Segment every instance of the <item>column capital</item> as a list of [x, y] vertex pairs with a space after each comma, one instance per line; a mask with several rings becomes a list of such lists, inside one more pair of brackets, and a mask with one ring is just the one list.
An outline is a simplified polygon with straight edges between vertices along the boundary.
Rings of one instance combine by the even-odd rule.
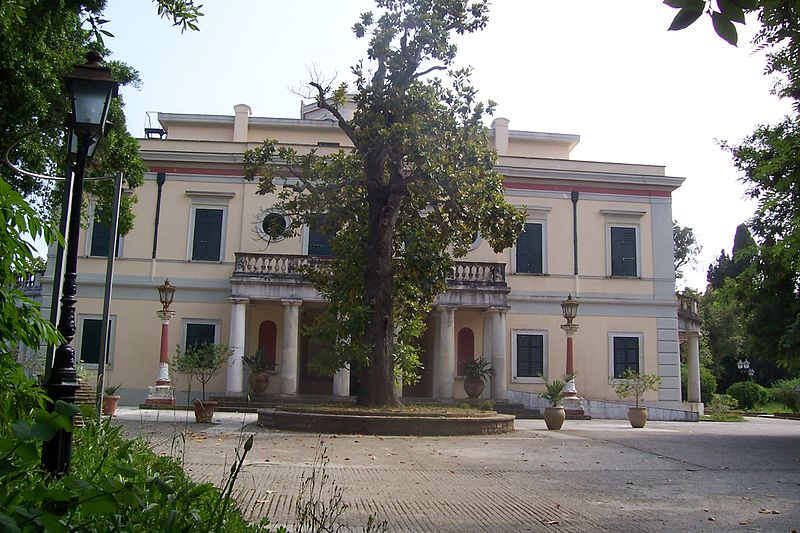
[[286, 298], [280, 300], [283, 305], [286, 306], [298, 306], [298, 307], [302, 305], [303, 301], [302, 299], [290, 298]]
[[569, 337], [573, 336], [578, 330], [580, 325], [572, 323], [574, 324], [564, 324], [560, 325], [561, 329], [565, 331], [566, 335]]
[[173, 310], [166, 310], [162, 309], [157, 311], [157, 315], [162, 321], [163, 322], [168, 323], [170, 319], [174, 316], [176, 312]]
[[233, 304], [249, 304], [250, 302], [250, 298], [248, 297], [236, 296], [232, 296], [227, 299]]
[[682, 339], [693, 339], [702, 337], [702, 333], [699, 331], [694, 331], [688, 330], [690, 331], [679, 331], [679, 338]]

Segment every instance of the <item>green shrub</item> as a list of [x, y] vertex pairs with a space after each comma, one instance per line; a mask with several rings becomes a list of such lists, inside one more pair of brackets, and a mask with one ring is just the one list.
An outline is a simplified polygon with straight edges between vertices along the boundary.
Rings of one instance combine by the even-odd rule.
[[[707, 404], [712, 401], [717, 390], [717, 382], [716, 378], [711, 370], [704, 366], [700, 366], [701, 401]], [[687, 396], [688, 372], [686, 364], [681, 364], [681, 371], [682, 393], [682, 400], [687, 401]]]
[[478, 403], [478, 409], [482, 411], [491, 411], [495, 408], [494, 407], [493, 403], [489, 400], [483, 400]]
[[766, 388], [752, 381], [736, 382], [729, 387], [726, 393], [736, 399], [740, 407], [744, 409], [751, 409], [755, 406], [765, 404], [768, 400], [769, 394]]
[[728, 412], [738, 407], [738, 401], [732, 396], [725, 394], [714, 394], [710, 402], [707, 403], [708, 410], [720, 413]]
[[786, 379], [775, 382], [770, 389], [770, 396], [772, 400], [782, 404], [794, 412], [800, 412], [800, 377], [793, 379]]

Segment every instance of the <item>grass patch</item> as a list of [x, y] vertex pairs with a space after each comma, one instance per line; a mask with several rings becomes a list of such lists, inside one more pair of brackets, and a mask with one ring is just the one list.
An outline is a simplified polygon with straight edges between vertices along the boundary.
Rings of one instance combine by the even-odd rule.
[[744, 422], [745, 418], [741, 414], [734, 412], [718, 412], [716, 413], [708, 413], [700, 416], [700, 421], [709, 422]]

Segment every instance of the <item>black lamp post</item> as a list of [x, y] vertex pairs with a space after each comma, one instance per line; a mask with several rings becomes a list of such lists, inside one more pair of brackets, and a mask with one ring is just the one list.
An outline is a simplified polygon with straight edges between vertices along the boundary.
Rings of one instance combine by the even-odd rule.
[[[95, 146], [106, 132], [106, 121], [112, 97], [117, 95], [118, 85], [111, 77], [110, 69], [102, 65], [102, 56], [96, 52], [90, 52], [87, 56], [87, 64], [76, 66], [71, 75], [65, 77], [66, 90], [70, 98], [72, 112], [67, 122], [69, 151], [74, 154], [73, 164], [74, 174], [66, 236], [65, 262], [62, 288], [61, 307], [58, 329], [66, 341], [56, 349], [47, 384], [48, 395], [54, 404], [58, 399], [73, 404], [78, 386], [75, 364], [75, 352], [71, 344], [76, 332], [76, 321], [75, 316], [78, 243], [81, 219], [81, 206], [85, 168], [94, 151]], [[72, 433], [60, 429], [51, 440], [42, 445], [42, 465], [45, 471], [56, 477], [69, 473], [72, 443]]]

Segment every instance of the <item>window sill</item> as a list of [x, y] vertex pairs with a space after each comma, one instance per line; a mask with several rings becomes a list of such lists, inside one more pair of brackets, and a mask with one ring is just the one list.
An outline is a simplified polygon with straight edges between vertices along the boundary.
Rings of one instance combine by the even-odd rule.
[[544, 277], [549, 276], [549, 273], [543, 273], [523, 272], [513, 272], [512, 274], [514, 275], [527, 276]]
[[512, 377], [511, 383], [530, 384], [543, 384], [546, 382], [545, 379], [537, 377]]

